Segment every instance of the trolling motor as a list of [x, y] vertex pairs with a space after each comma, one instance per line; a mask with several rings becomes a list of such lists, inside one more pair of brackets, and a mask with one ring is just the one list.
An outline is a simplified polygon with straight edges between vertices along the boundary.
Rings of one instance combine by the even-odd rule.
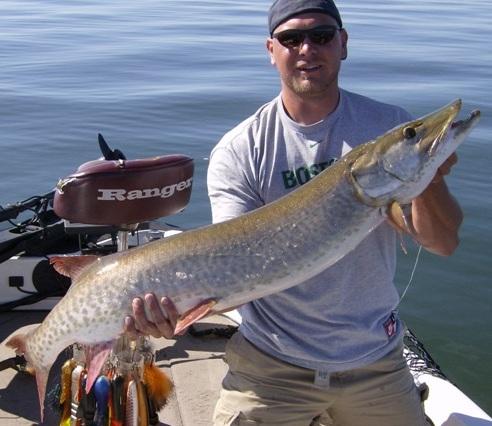
[[109, 146], [103, 137], [102, 134], [98, 133], [98, 143], [104, 159], [109, 161], [112, 160], [126, 160], [126, 158], [124, 154], [118, 149], [111, 150]]
[[[84, 163], [73, 173], [58, 182], [54, 198], [54, 209], [57, 215], [70, 223], [77, 222], [90, 226], [109, 226], [117, 228], [117, 251], [128, 250], [128, 235], [137, 229], [140, 223], [171, 215], [180, 211], [189, 203], [194, 169], [192, 158], [182, 155], [172, 155], [136, 160], [127, 160], [120, 150], [111, 150], [100, 134], [99, 143], [105, 159]], [[139, 409], [138, 417], [144, 419], [144, 424], [158, 424], [157, 412], [161, 405], [162, 395], [154, 398], [146, 394], [144, 382], [151, 374], [161, 382], [169, 379], [153, 364], [154, 354], [147, 339], [142, 337], [135, 343], [123, 336], [117, 340], [107, 361], [89, 394], [84, 396], [72, 391], [86, 388], [78, 385], [87, 377], [84, 351], [74, 351], [74, 357], [63, 367], [68, 369], [72, 379], [70, 383], [72, 398], [65, 407], [61, 420], [63, 424], [69, 417], [73, 423], [85, 420], [87, 425], [98, 419], [97, 424], [107, 424], [108, 404], [121, 421], [130, 422]], [[107, 402], [110, 388], [115, 391], [122, 382], [128, 383], [128, 393], [117, 400], [126, 402], [114, 406]], [[91, 397], [91, 391], [99, 401], [96, 412], [84, 402]], [[143, 399], [146, 404], [134, 403]], [[74, 386], [74, 373], [78, 375]], [[122, 407], [127, 407], [125, 414]]]

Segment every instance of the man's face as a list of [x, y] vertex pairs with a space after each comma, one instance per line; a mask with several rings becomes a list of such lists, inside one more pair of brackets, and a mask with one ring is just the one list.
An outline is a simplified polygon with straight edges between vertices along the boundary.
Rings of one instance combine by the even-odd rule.
[[287, 30], [306, 30], [320, 27], [333, 26], [338, 27], [336, 20], [329, 15], [318, 13], [308, 13], [298, 15], [285, 22], [275, 29], [273, 37], [267, 40], [267, 48], [270, 54], [271, 62], [278, 70], [281, 78], [283, 91], [289, 91], [298, 96], [305, 98], [325, 96], [331, 94], [338, 93], [338, 76], [341, 60], [347, 56], [347, 34], [344, 30], [336, 31], [332, 40], [323, 44], [317, 42], [317, 37], [304, 37], [303, 41], [294, 47], [281, 44], [282, 38], [277, 39], [275, 36]]

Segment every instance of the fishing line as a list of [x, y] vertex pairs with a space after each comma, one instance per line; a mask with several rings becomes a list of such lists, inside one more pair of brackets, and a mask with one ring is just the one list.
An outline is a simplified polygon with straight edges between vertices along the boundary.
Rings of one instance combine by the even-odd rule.
[[422, 245], [419, 245], [419, 247], [414, 264], [409, 280], [400, 298], [398, 305], [401, 303], [407, 292], [413, 280], [414, 276], [419, 260], [422, 248]]

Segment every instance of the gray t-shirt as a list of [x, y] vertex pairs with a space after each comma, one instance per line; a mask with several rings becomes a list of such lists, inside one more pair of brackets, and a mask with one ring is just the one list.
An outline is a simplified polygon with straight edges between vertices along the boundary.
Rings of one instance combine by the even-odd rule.
[[[393, 283], [396, 262], [395, 233], [386, 222], [376, 229], [351, 253], [317, 276], [300, 285], [244, 305], [239, 309], [242, 317], [241, 331], [245, 337], [260, 349], [284, 361], [307, 368], [330, 372], [360, 367], [379, 359], [399, 344], [402, 334], [402, 327], [395, 312], [399, 298]], [[335, 111], [320, 122], [307, 126], [296, 123], [285, 112], [280, 96], [263, 106], [253, 115], [227, 133], [212, 151], [208, 173], [208, 188], [214, 223], [227, 220], [271, 202], [302, 185], [354, 147], [375, 138], [390, 129], [413, 118], [406, 111], [341, 89], [339, 103]]]

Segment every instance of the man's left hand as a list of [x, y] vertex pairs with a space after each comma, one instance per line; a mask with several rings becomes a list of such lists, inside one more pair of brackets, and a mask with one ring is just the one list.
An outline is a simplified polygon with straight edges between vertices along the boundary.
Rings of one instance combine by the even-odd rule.
[[[170, 339], [174, 337], [174, 331], [179, 318], [179, 314], [172, 300], [164, 296], [160, 300], [152, 293], [148, 293], [143, 298], [135, 298], [132, 302], [133, 316], [126, 316], [124, 326], [124, 332], [134, 339], [142, 334], [146, 335], [150, 335], [156, 338], [164, 337]], [[184, 330], [180, 335], [184, 334], [187, 330]], [[147, 308], [148, 315], [146, 315], [146, 308]]]

